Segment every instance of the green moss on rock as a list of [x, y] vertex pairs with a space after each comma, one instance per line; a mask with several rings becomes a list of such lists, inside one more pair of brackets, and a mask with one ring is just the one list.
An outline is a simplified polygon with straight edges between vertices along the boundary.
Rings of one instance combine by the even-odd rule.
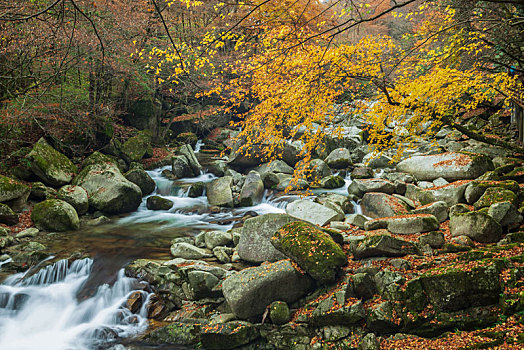
[[278, 230], [272, 237], [271, 242], [274, 247], [293, 260], [315, 279], [323, 283], [330, 283], [335, 280], [337, 271], [346, 263], [347, 258], [340, 246], [336, 244], [328, 234], [319, 230], [316, 226], [303, 222], [293, 222], [285, 225]]
[[136, 162], [142, 159], [150, 146], [151, 142], [151, 136], [146, 132], [142, 132], [137, 135], [128, 139], [121, 147], [122, 156], [128, 163], [132, 162]]
[[484, 193], [478, 201], [473, 204], [476, 210], [483, 208], [488, 207], [495, 203], [506, 202], [510, 202], [516, 206], [518, 206], [518, 199], [517, 195], [513, 192], [509, 190], [507, 190], [502, 187], [489, 187]]
[[58, 199], [51, 199], [39, 203], [34, 206], [31, 216], [31, 218], [37, 228], [47, 231], [56, 231], [60, 232], [64, 231], [75, 230], [79, 228], [79, 221], [78, 216], [74, 208], [66, 202]]
[[52, 148], [42, 137], [35, 145], [27, 157], [31, 164], [31, 169], [37, 176], [41, 178], [44, 183], [51, 186], [61, 186], [70, 182], [74, 176], [78, 171], [77, 167], [64, 155]]
[[0, 175], [0, 202], [5, 202], [23, 197], [27, 197], [30, 192], [30, 188], [23, 184], [18, 181], [8, 177]]
[[288, 306], [286, 302], [280, 301], [275, 301], [270, 305], [270, 309], [269, 313], [272, 323], [277, 325], [281, 325], [287, 323], [290, 319], [290, 311]]

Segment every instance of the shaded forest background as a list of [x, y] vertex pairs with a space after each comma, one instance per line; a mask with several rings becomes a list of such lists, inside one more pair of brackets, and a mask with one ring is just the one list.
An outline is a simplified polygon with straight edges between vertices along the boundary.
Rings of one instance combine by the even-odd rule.
[[[190, 131], [204, 134], [236, 117], [241, 119], [265, 98], [274, 102], [267, 105], [267, 109], [278, 109], [282, 102], [275, 98], [279, 93], [289, 100], [300, 97], [274, 91], [263, 98], [261, 91], [275, 85], [276, 77], [294, 79], [290, 67], [299, 67], [300, 58], [316, 53], [317, 76], [333, 79], [328, 82], [312, 79], [307, 81], [309, 91], [321, 88], [320, 81], [335, 92], [321, 98], [326, 104], [377, 98], [378, 93], [393, 106], [414, 109], [419, 107], [416, 102], [398, 102], [405, 97], [397, 87], [406, 83], [406, 70], [418, 78], [430, 74], [436, 66], [464, 72], [474, 66], [476, 74], [467, 90], [459, 90], [462, 100], [477, 85], [483, 93], [499, 83], [499, 96], [485, 94], [471, 109], [482, 107], [489, 112], [485, 117], [509, 107], [509, 103], [522, 104], [522, 95], [520, 77], [523, 73], [524, 1], [409, 0], [393, 1], [237, 0], [226, 1], [158, 0], [30, 0], [10, 1], [2, 0], [0, 4], [0, 156], [4, 169], [23, 157], [38, 138], [45, 136], [59, 149], [69, 155], [78, 157], [106, 146], [112, 139], [125, 140], [135, 128], [151, 130], [157, 143], [168, 143], [179, 134]], [[359, 60], [374, 57], [373, 64], [356, 67], [344, 77], [338, 74], [331, 76], [337, 61], [329, 59], [328, 49], [339, 49], [344, 47], [355, 47], [365, 52]], [[443, 122], [461, 124], [461, 117], [469, 110], [462, 105], [448, 106], [448, 110], [456, 109], [453, 115], [428, 113], [424, 118], [454, 118]], [[305, 110], [322, 103], [314, 101], [302, 106], [297, 123], [303, 122]], [[343, 51], [333, 51], [333, 58], [339, 55], [349, 61], [356, 59]], [[292, 120], [292, 115], [281, 114], [274, 117]], [[372, 40], [362, 44], [366, 38], [384, 38], [390, 41]], [[450, 81], [440, 86], [444, 91], [455, 82]], [[266, 118], [267, 114], [258, 109], [259, 117]], [[398, 91], [397, 100], [391, 91]]]

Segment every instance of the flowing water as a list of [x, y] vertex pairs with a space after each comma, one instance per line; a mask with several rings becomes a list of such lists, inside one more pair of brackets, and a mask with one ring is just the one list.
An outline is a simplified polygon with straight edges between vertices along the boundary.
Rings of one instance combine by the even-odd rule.
[[[46, 243], [57, 255], [67, 257], [75, 250], [92, 257], [73, 261], [59, 260], [36, 272], [34, 268], [26, 272], [9, 276], [0, 286], [0, 350], [42, 349], [47, 350], [105, 349], [117, 343], [114, 349], [126, 349], [119, 342], [144, 332], [147, 328], [146, 311], [144, 307], [134, 314], [124, 307], [127, 297], [138, 289], [146, 300], [149, 294], [143, 291], [137, 281], [124, 275], [123, 266], [137, 258], [169, 258], [170, 241], [175, 237], [194, 235], [203, 230], [229, 230], [249, 212], [255, 212], [260, 215], [268, 213], [284, 213], [287, 204], [300, 197], [293, 195], [280, 195], [266, 191], [262, 202], [256, 206], [223, 210], [217, 213], [210, 211], [210, 206], [205, 195], [195, 198], [188, 197], [189, 187], [196, 182], [208, 182], [216, 178], [213, 174], [204, 173], [197, 177], [171, 181], [160, 175], [167, 167], [147, 171], [157, 184], [154, 194], [169, 199], [175, 203], [170, 210], [156, 211], [148, 210], [146, 206], [147, 195], [134, 213], [116, 220], [111, 224], [89, 228], [59, 236], [54, 236]], [[344, 188], [321, 191], [345, 194], [352, 179], [348, 175]]]

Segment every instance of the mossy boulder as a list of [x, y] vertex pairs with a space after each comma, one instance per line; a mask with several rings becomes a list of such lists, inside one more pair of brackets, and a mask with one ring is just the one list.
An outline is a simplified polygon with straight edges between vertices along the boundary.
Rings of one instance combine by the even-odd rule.
[[330, 283], [334, 281], [338, 272], [342, 266], [346, 264], [347, 258], [340, 246], [334, 242], [330, 235], [320, 230], [316, 226], [303, 222], [293, 222], [285, 225], [276, 232], [271, 239], [271, 243], [274, 247], [293, 260], [310, 275], [315, 279], [323, 283]]
[[166, 344], [173, 345], [192, 345], [197, 344], [200, 340], [200, 333], [203, 326], [208, 323], [204, 320], [186, 320], [188, 321], [175, 322], [156, 329], [144, 337], [144, 341], [148, 343], [166, 345]]
[[78, 171], [77, 167], [63, 154], [57, 151], [42, 138], [33, 146], [33, 148], [27, 157], [31, 164], [31, 170], [46, 184], [52, 186], [61, 186], [71, 182], [72, 178]]
[[321, 188], [332, 189], [339, 188], [344, 186], [345, 184], [345, 180], [341, 176], [335, 175], [331, 175], [321, 179], [320, 184]]
[[149, 133], [144, 131], [137, 134], [137, 135], [130, 138], [122, 145], [120, 150], [124, 160], [129, 163], [138, 161], [142, 159], [146, 153], [151, 144], [151, 137]]
[[236, 348], [250, 343], [258, 338], [260, 334], [256, 326], [250, 323], [242, 321], [231, 321], [224, 324], [214, 325], [207, 327], [203, 327], [200, 335], [202, 344], [205, 349], [215, 349], [217, 350], [222, 349], [227, 350]]
[[110, 163], [104, 163], [90, 165], [84, 168], [74, 180], [73, 185], [82, 186], [88, 193], [90, 206], [105, 213], [124, 213], [136, 210], [141, 203], [142, 193], [139, 187], [125, 178], [117, 167]]
[[116, 159], [114, 157], [100, 153], [95, 151], [85, 159], [84, 160], [81, 165], [83, 170], [84, 169], [92, 165], [99, 164], [97, 165], [105, 164], [114, 165], [112, 166], [118, 167], [118, 163]]
[[396, 238], [386, 234], [379, 234], [377, 235], [370, 235], [363, 239], [352, 243], [350, 247], [351, 251], [356, 259], [361, 259], [371, 257], [398, 257], [417, 253], [417, 249], [413, 243]]
[[501, 289], [499, 278], [502, 267], [501, 263], [487, 261], [484, 266], [478, 266], [470, 269], [454, 268], [438, 273], [438, 270], [429, 272], [418, 278], [429, 301], [437, 310], [455, 311], [475, 306], [484, 306], [498, 303]]
[[516, 181], [512, 180], [498, 181], [480, 181], [476, 180], [469, 183], [466, 189], [465, 194], [465, 198], [468, 204], [472, 204], [479, 200], [480, 198], [488, 188], [495, 187], [499, 187], [513, 192], [518, 195], [520, 191], [519, 185]]
[[205, 183], [203, 182], [196, 182], [190, 186], [188, 196], [191, 198], [196, 198], [202, 196], [204, 193], [205, 187]]
[[30, 193], [30, 188], [27, 186], [14, 179], [0, 175], [0, 202], [8, 204], [12, 209], [17, 210], [16, 206], [17, 207], [21, 207], [26, 202], [28, 197]]
[[146, 205], [148, 209], [153, 210], [168, 210], [172, 208], [174, 204], [171, 200], [158, 196], [152, 196], [147, 198]]
[[156, 187], [156, 183], [154, 181], [151, 177], [143, 168], [135, 166], [130, 169], [130, 170], [123, 175], [128, 180], [140, 187], [143, 196], [150, 194], [154, 191]]
[[461, 236], [466, 236], [478, 242], [485, 243], [496, 242], [502, 237], [502, 227], [496, 220], [485, 212], [477, 211], [462, 213], [457, 213], [450, 216], [449, 228], [452, 236], [454, 237]]
[[276, 301], [272, 303], [271, 304], [269, 310], [269, 315], [272, 323], [276, 325], [281, 325], [287, 323], [290, 319], [291, 315], [289, 307], [287, 303], [282, 301]]
[[68, 203], [74, 207], [78, 215], [82, 215], [86, 213], [89, 207], [88, 194], [86, 190], [81, 187], [72, 185], [68, 185], [61, 187], [57, 194], [57, 198], [62, 200]]
[[18, 223], [19, 219], [18, 215], [11, 209], [8, 205], [0, 203], [0, 223], [8, 225], [14, 225]]
[[194, 147], [198, 141], [198, 139], [197, 135], [191, 132], [186, 132], [178, 134], [175, 138], [175, 141], [181, 144], [189, 144]]
[[63, 200], [55, 199], [50, 199], [39, 203], [34, 206], [31, 216], [31, 218], [37, 228], [41, 230], [62, 232], [65, 231], [75, 230], [80, 227], [78, 215], [73, 206]]
[[518, 197], [513, 191], [505, 189], [502, 187], [491, 187], [486, 189], [486, 190], [480, 198], [480, 199], [473, 204], [476, 210], [487, 207], [491, 206], [493, 204], [503, 202], [511, 202], [513, 205], [518, 206]]

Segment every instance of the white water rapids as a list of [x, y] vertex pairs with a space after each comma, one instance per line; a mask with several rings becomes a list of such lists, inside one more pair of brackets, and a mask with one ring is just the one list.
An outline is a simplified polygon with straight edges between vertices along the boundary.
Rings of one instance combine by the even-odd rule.
[[[22, 273], [9, 276], [0, 287], [0, 350], [31, 350], [35, 349], [50, 350], [70, 350], [91, 349], [118, 339], [130, 337], [143, 331], [147, 328], [146, 311], [144, 307], [135, 315], [123, 306], [137, 281], [124, 276], [123, 269], [118, 272], [117, 278], [113, 285], [102, 284], [91, 297], [80, 301], [76, 299], [91, 271], [92, 260], [87, 258], [70, 263], [65, 259], [48, 266], [29, 278]], [[143, 292], [146, 298], [147, 293]]]

